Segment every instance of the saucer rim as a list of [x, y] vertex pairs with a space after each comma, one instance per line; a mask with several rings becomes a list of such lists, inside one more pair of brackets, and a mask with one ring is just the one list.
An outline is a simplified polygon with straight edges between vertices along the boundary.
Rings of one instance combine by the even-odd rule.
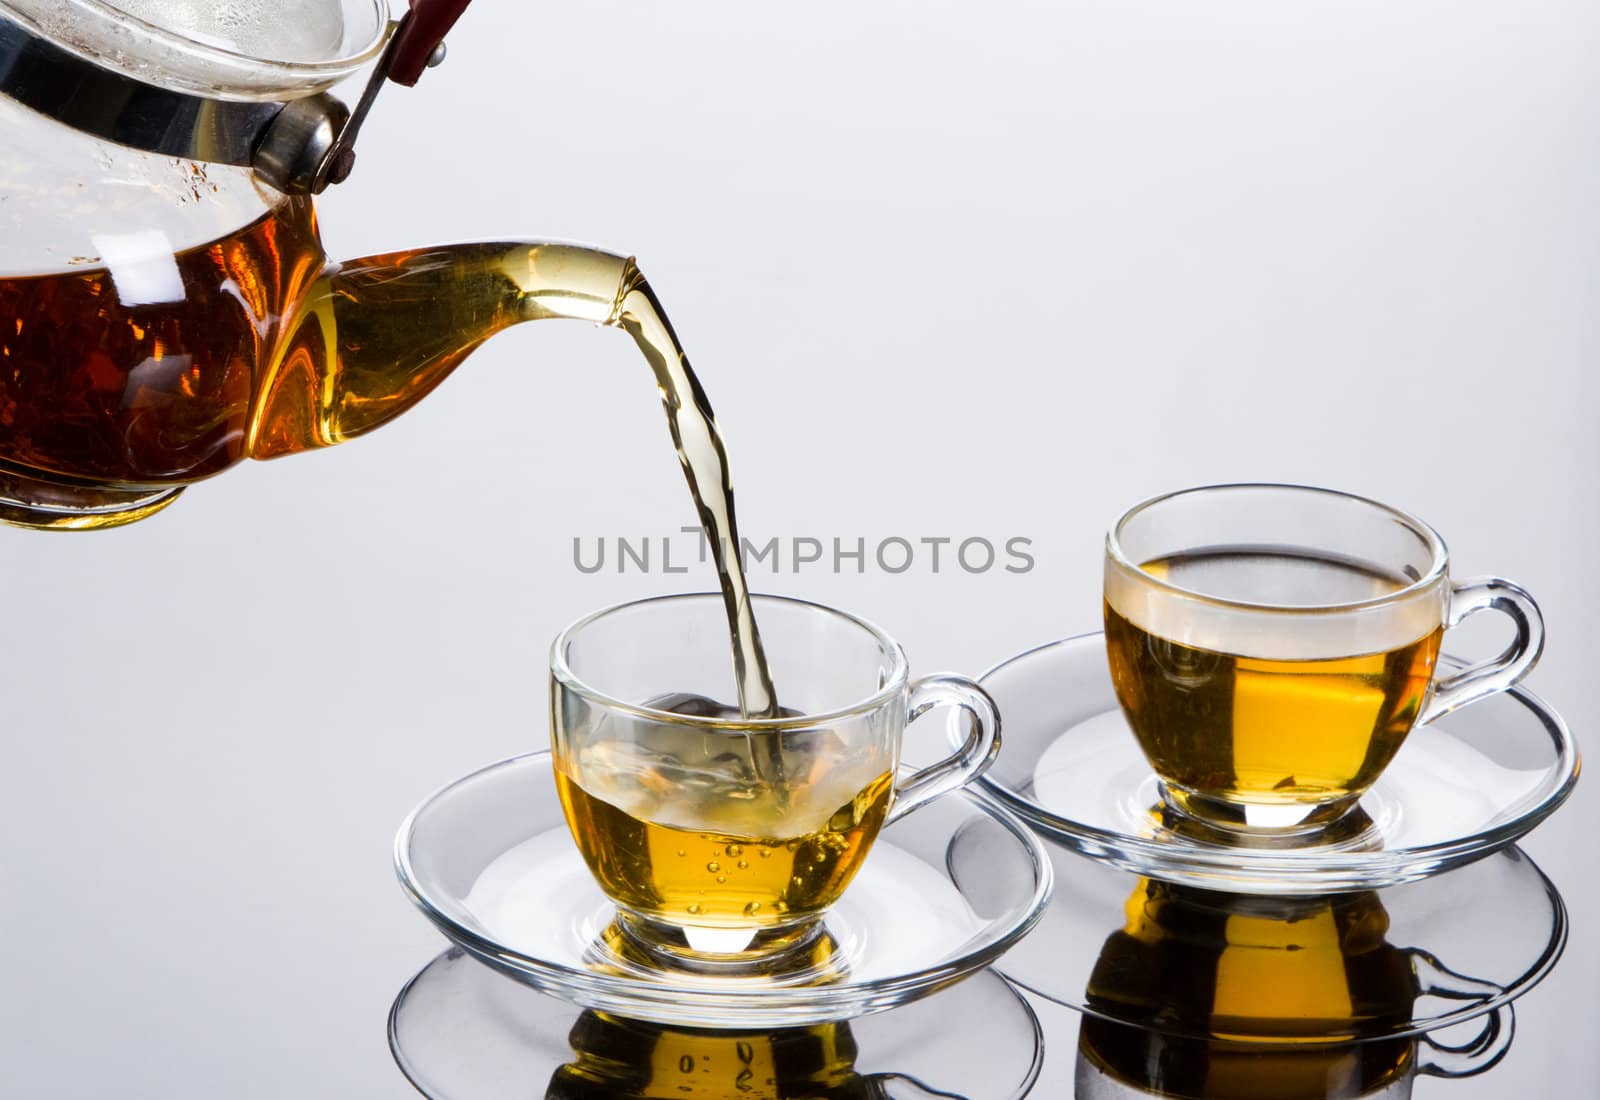
[[826, 986], [720, 991], [651, 983], [627, 976], [598, 974], [531, 957], [464, 925], [429, 898], [413, 866], [409, 850], [417, 820], [444, 795], [502, 771], [523, 767], [552, 766], [551, 750], [539, 750], [502, 759], [443, 784], [420, 801], [403, 819], [393, 843], [393, 866], [403, 892], [447, 939], [499, 973], [559, 998], [588, 1007], [668, 1023], [722, 1027], [733, 1013], [757, 1026], [776, 1026], [852, 1018], [883, 1011], [939, 991], [989, 966], [1037, 926], [1054, 896], [1054, 870], [1046, 841], [1018, 815], [973, 783], [942, 797], [967, 799], [975, 809], [998, 822], [1026, 853], [1035, 871], [1034, 888], [1020, 919], [1010, 924], [985, 919], [986, 934], [978, 947], [919, 970], [863, 983], [844, 981]]
[[[1426, 845], [1362, 852], [1320, 853], [1312, 849], [1263, 852], [1204, 845], [1174, 833], [1164, 843], [1062, 817], [998, 781], [990, 771], [976, 781], [981, 788], [1039, 832], [1085, 857], [1168, 881], [1257, 894], [1348, 893], [1414, 882], [1481, 859], [1516, 843], [1559, 809], [1570, 796], [1582, 772], [1582, 753], [1564, 718], [1543, 699], [1519, 684], [1506, 691], [1539, 718], [1556, 749], [1556, 758], [1543, 775], [1561, 778], [1539, 801], [1520, 814], [1489, 830]], [[988, 690], [991, 677], [1010, 666], [1051, 649], [1103, 639], [1104, 631], [1088, 631], [1032, 646], [993, 665], [976, 678]], [[1440, 664], [1456, 668], [1468, 667], [1469, 661], [1441, 653]], [[1296, 875], [1344, 876], [1295, 881]]]

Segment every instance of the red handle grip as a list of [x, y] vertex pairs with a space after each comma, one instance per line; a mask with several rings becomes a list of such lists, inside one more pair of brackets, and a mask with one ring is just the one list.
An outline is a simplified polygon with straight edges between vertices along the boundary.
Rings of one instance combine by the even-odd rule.
[[410, 11], [390, 48], [389, 79], [408, 87], [416, 84], [434, 51], [453, 27], [471, 0], [410, 0]]

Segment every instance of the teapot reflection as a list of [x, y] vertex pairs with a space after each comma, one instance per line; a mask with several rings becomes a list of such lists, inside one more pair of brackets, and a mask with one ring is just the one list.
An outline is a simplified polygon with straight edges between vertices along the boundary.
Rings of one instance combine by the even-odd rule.
[[1492, 985], [1450, 971], [1424, 951], [1388, 942], [1389, 918], [1376, 892], [1296, 898], [1246, 897], [1142, 879], [1125, 906], [1126, 924], [1107, 939], [1091, 976], [1085, 1006], [1117, 1021], [1086, 1014], [1081, 1026], [1076, 1078], [1078, 1100], [1110, 1100], [1154, 1095], [1189, 1100], [1397, 1100], [1410, 1095], [1415, 1074], [1455, 1077], [1482, 1073], [1503, 1058], [1512, 1037], [1512, 1010], [1506, 1004], [1490, 1012], [1475, 1036], [1459, 1047], [1404, 1033], [1420, 996], [1473, 1000], [1499, 992]]
[[547, 1100], [777, 1100], [873, 1100], [888, 1096], [879, 1077], [864, 1077], [854, 1070], [858, 1049], [847, 1022], [763, 1032], [720, 1031], [675, 1028], [590, 1011], [581, 1014], [568, 1036], [575, 1058], [555, 1071], [545, 1095]]

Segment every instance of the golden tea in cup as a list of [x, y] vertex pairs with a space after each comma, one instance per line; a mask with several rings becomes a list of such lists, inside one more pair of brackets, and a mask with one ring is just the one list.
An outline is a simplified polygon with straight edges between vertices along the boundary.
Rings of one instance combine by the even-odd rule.
[[[887, 769], [854, 794], [839, 788], [829, 795], [802, 777], [786, 787], [703, 789], [666, 805], [630, 789], [637, 780], [637, 769], [597, 765], [592, 759], [585, 769], [588, 787], [558, 769], [555, 780], [573, 836], [607, 895], [626, 907], [705, 928], [771, 927], [831, 906], [854, 875], [886, 817], [893, 789]], [[819, 803], [843, 797], [831, 814]]]
[[[1385, 505], [1334, 491], [1283, 485], [1229, 485], [1183, 491], [1143, 503], [1122, 517], [1107, 539], [1104, 599], [1105, 635], [1113, 682], [1122, 708], [1172, 807], [1212, 824], [1253, 829], [1315, 828], [1347, 811], [1383, 772], [1414, 727], [1514, 684], [1534, 666], [1542, 647], [1542, 621], [1532, 597], [1509, 581], [1487, 578], [1452, 584], [1444, 542], [1426, 524]], [[1444, 629], [1488, 607], [1506, 612], [1517, 626], [1517, 638], [1498, 659], [1445, 678], [1436, 673]]]
[[[772, 956], [814, 938], [820, 915], [836, 902], [859, 870], [884, 824], [980, 775], [994, 754], [1000, 724], [992, 703], [977, 685], [960, 677], [934, 676], [911, 682], [901, 647], [875, 627], [846, 614], [803, 601], [757, 596], [754, 605], [782, 710], [777, 718], [745, 718], [729, 700], [737, 697], [721, 596], [713, 594], [653, 599], [603, 611], [563, 631], [552, 648], [552, 735], [556, 784], [571, 833], [600, 887], [619, 908], [619, 924], [636, 942], [679, 961]], [[897, 778], [902, 734], [908, 721], [937, 706], [955, 706], [970, 715], [970, 737], [956, 754], [911, 776]]]

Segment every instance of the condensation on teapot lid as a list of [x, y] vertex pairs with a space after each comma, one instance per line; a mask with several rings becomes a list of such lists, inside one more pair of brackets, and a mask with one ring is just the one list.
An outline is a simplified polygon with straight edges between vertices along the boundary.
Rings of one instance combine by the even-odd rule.
[[383, 46], [389, 27], [386, 0], [0, 0], [0, 14], [7, 15], [58, 45], [101, 66], [166, 89], [230, 100], [284, 100], [324, 90], [371, 59]]

